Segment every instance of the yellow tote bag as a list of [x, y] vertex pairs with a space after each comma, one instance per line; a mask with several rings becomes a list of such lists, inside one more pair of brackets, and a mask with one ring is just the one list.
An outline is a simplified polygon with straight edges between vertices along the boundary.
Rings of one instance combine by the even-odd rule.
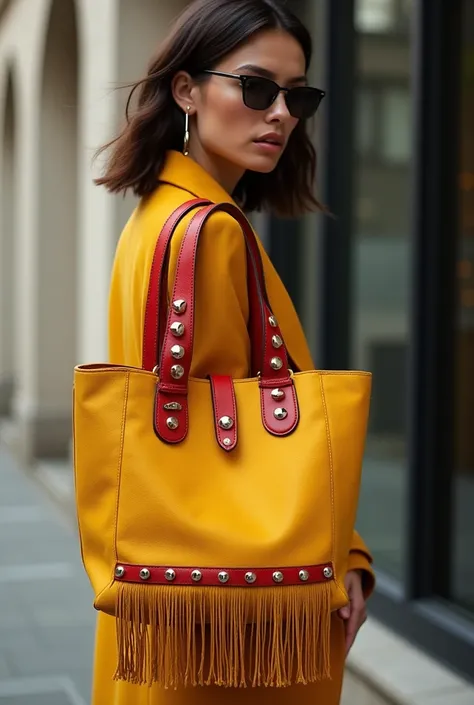
[[[312, 682], [329, 676], [330, 613], [348, 602], [343, 583], [356, 515], [372, 378], [367, 372], [291, 371], [283, 338], [266, 296], [261, 260], [254, 233], [241, 211], [233, 205], [191, 201], [172, 214], [158, 240], [151, 273], [145, 323], [143, 369], [104, 364], [79, 366], [74, 371], [74, 452], [77, 507], [83, 561], [95, 593], [95, 608], [116, 616], [118, 647], [117, 678], [140, 684], [156, 682], [165, 687], [200, 684], [281, 686]], [[218, 210], [227, 212], [241, 224], [247, 249], [253, 378], [236, 380], [225, 376], [196, 379], [190, 377], [194, 328], [194, 279], [199, 236], [205, 221]], [[166, 304], [166, 268], [168, 244], [176, 225], [185, 214], [197, 207], [181, 246], [171, 307]]]

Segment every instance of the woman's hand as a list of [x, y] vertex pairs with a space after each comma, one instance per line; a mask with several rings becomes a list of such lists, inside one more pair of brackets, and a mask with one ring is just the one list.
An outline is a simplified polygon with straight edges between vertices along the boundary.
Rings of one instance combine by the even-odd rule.
[[339, 616], [345, 621], [346, 637], [346, 655], [348, 654], [354, 642], [358, 632], [361, 627], [367, 619], [366, 606], [362, 588], [362, 571], [350, 571], [346, 574], [345, 585], [350, 601], [348, 605], [338, 610]]

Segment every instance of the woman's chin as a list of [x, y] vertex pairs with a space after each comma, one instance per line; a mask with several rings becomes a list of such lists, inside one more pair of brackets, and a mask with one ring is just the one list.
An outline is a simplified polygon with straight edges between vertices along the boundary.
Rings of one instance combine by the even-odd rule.
[[247, 170], [263, 174], [267, 173], [271, 173], [277, 166], [280, 159], [273, 156], [262, 156], [255, 158], [249, 159], [246, 168]]

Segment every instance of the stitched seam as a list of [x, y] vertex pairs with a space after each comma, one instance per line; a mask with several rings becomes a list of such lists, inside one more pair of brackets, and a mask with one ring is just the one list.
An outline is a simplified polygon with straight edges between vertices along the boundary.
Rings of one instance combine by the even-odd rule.
[[331, 519], [331, 558], [334, 568], [335, 580], [338, 584], [335, 568], [335, 543], [336, 539], [335, 518], [335, 508], [334, 491], [335, 493], [334, 480], [333, 455], [329, 421], [324, 386], [322, 377], [320, 377], [320, 386], [323, 409], [325, 421], [330, 469], [330, 481], [331, 503], [332, 514]]
[[299, 410], [298, 405], [296, 399], [297, 394], [295, 384], [294, 386], [294, 382], [292, 385], [291, 394], [293, 404], [294, 414], [294, 425], [293, 423], [290, 430], [293, 430], [295, 428], [298, 421], [299, 415]]
[[213, 399], [214, 411], [214, 420], [215, 424], [218, 443], [222, 444], [221, 430], [219, 427], [218, 421], [220, 414], [218, 405], [218, 401], [214, 382], [211, 376], [211, 387]]
[[[117, 539], [117, 534], [119, 507], [121, 482], [121, 474], [123, 459], [123, 454], [125, 431], [126, 416], [128, 403], [129, 381], [130, 374], [128, 372], [125, 379], [123, 409], [122, 414], [121, 431], [116, 483], [117, 487], [116, 494], [116, 503], [113, 534], [114, 536], [113, 541], [115, 561], [115, 564], [112, 570], [112, 576], [114, 575], [115, 566], [118, 562]], [[95, 605], [102, 595], [114, 582], [113, 576], [111, 580], [97, 595], [94, 602]]]
[[230, 385], [232, 403], [234, 418], [234, 442], [233, 447], [237, 446], [238, 428], [237, 410], [235, 392], [233, 382], [233, 378], [229, 377], [228, 381]]
[[117, 472], [117, 488], [116, 509], [114, 525], [114, 545], [116, 561], [118, 560], [117, 541], [118, 521], [120, 497], [121, 481], [121, 474], [123, 462], [124, 443], [125, 435], [125, 430], [129, 391], [130, 375], [127, 373], [124, 394], [124, 403], [122, 417], [122, 422], [120, 442], [119, 462]]

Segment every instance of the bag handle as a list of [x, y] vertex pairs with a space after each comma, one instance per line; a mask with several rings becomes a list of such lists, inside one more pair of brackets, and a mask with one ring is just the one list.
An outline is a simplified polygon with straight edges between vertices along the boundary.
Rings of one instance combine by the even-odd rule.
[[160, 357], [166, 324], [167, 310], [160, 302], [167, 302], [167, 291], [168, 279], [167, 274], [170, 242], [173, 234], [180, 221], [190, 212], [197, 207], [211, 204], [210, 200], [200, 199], [192, 199], [179, 206], [169, 217], [165, 223], [157, 241], [151, 268], [147, 300], [145, 312], [142, 354], [142, 368], [151, 371], [160, 363]]
[[[189, 376], [192, 358], [194, 337], [195, 276], [199, 239], [204, 226], [210, 216], [217, 212], [225, 212], [235, 219], [242, 229], [247, 250], [251, 344], [256, 358], [261, 361], [259, 380], [263, 424], [267, 431], [278, 436], [286, 436], [297, 427], [299, 415], [295, 389], [291, 373], [288, 367], [288, 356], [279, 327], [266, 299], [260, 254], [254, 232], [242, 211], [230, 203], [206, 205], [191, 219], [181, 245], [177, 267], [172, 300], [169, 310], [158, 372], [159, 378], [155, 400], [154, 423], [156, 434], [167, 443], [178, 443], [183, 441], [188, 433], [189, 421], [187, 397]], [[165, 302], [161, 297], [160, 308], [165, 307]], [[172, 418], [168, 415], [171, 409], [174, 413]], [[281, 402], [287, 398], [284, 408]]]

